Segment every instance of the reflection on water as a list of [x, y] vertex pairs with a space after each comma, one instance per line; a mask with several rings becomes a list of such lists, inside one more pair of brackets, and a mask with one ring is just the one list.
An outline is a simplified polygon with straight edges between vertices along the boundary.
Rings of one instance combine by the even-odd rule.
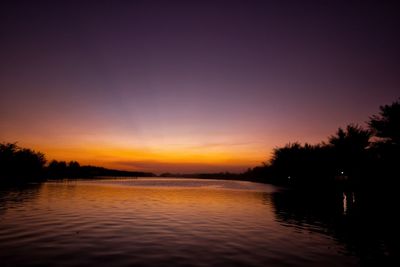
[[378, 195], [373, 198], [370, 196], [366, 197], [361, 195], [359, 196], [354, 192], [339, 192], [325, 193], [309, 192], [305, 193], [300, 191], [284, 191], [273, 194], [272, 201], [278, 221], [283, 225], [300, 229], [305, 229], [331, 236], [336, 240], [345, 246], [346, 253], [357, 257], [361, 266], [392, 266], [397, 256], [394, 244], [398, 242], [396, 233], [398, 227], [394, 222], [394, 211], [386, 208], [392, 205], [378, 199]]
[[18, 205], [23, 205], [26, 201], [34, 199], [38, 194], [40, 190], [41, 186], [40, 184], [29, 184], [24, 186], [16, 187], [8, 187], [4, 188], [0, 187], [0, 221], [3, 217], [1, 216], [7, 211], [5, 210], [10, 209], [20, 206]]
[[[51, 182], [24, 189], [9, 189], [0, 191], [0, 261], [3, 266], [41, 266], [46, 265], [69, 266], [95, 265], [104, 266], [291, 266], [357, 266], [365, 251], [358, 251], [356, 239], [360, 236], [349, 236], [347, 226], [350, 209], [343, 215], [343, 205], [336, 205], [344, 199], [332, 201], [312, 201], [288, 191], [281, 191], [272, 186], [247, 182], [187, 179], [146, 179]], [[386, 251], [371, 246], [371, 249], [378, 249], [373, 259], [385, 260]]]

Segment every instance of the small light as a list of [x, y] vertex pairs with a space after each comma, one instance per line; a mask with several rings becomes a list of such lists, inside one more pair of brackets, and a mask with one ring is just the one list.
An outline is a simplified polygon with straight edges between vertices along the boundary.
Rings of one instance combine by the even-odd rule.
[[342, 176], [344, 173], [342, 170], [341, 172]]
[[288, 179], [291, 179], [290, 175], [289, 177], [288, 175]]

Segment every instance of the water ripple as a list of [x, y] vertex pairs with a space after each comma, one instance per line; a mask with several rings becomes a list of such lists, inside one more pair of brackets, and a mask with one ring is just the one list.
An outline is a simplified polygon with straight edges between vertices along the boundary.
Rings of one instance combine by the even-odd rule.
[[317, 226], [300, 228], [288, 227], [279, 222], [276, 218], [269, 195], [278, 190], [271, 186], [247, 182], [187, 179], [141, 179], [121, 180], [108, 180], [61, 182], [50, 182], [24, 192], [13, 192], [1, 194], [2, 211], [0, 215], [0, 259], [3, 266], [83, 266], [87, 265], [106, 266], [307, 266], [320, 266], [353, 265], [357, 262], [354, 257], [342, 254], [343, 248], [337, 241], [322, 233], [323, 229]]

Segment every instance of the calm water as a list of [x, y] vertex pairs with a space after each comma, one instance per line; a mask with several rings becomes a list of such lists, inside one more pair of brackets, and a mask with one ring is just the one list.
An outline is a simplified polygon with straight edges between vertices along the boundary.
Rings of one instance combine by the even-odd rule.
[[[248, 182], [215, 180], [181, 179], [162, 179], [145, 178], [84, 181], [49, 182], [20, 189], [8, 189], [0, 192], [0, 266], [83, 266], [87, 265], [106, 266], [357, 266], [364, 261], [357, 248], [345, 240], [348, 236], [341, 233], [334, 220], [317, 211], [308, 211], [295, 195], [286, 193], [273, 186]], [[336, 210], [335, 218], [346, 218], [350, 203], [341, 203]], [[382, 258], [388, 252], [382, 250]], [[331, 213], [329, 206], [324, 208]]]

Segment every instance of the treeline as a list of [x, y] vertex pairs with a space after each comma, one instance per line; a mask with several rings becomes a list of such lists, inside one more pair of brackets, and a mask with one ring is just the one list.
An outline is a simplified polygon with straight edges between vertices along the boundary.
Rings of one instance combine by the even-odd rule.
[[125, 171], [120, 170], [108, 169], [103, 167], [91, 166], [81, 166], [77, 161], [71, 161], [68, 163], [64, 161], [60, 161], [52, 160], [49, 164], [45, 169], [46, 176], [51, 179], [64, 178], [87, 178], [104, 176], [127, 177], [151, 177], [156, 175], [149, 172]]
[[339, 128], [336, 133], [328, 138], [327, 142], [322, 142], [314, 145], [310, 144], [290, 143], [282, 147], [275, 148], [270, 162], [248, 170], [243, 174], [244, 178], [258, 181], [298, 187], [327, 187], [332, 188], [339, 186], [352, 190], [357, 190], [363, 188], [373, 188], [388, 187], [395, 185], [400, 176], [400, 102], [396, 101], [390, 105], [381, 106], [379, 114], [370, 117], [367, 129], [355, 124], [348, 125], [345, 129]]
[[32, 182], [43, 181], [49, 179], [80, 178], [89, 178], [102, 176], [135, 177], [143, 177], [156, 176], [152, 173], [146, 172], [137, 172], [116, 170], [93, 166], [81, 166], [78, 162], [74, 161], [69, 162], [52, 160], [48, 165], [44, 154], [27, 148], [20, 147], [15, 143], [0, 143], [0, 184], [10, 184]]
[[22, 148], [18, 146], [14, 143], [0, 143], [0, 183], [4, 183], [23, 182], [29, 181], [44, 180], [44, 168], [46, 161], [44, 154], [27, 148]]

